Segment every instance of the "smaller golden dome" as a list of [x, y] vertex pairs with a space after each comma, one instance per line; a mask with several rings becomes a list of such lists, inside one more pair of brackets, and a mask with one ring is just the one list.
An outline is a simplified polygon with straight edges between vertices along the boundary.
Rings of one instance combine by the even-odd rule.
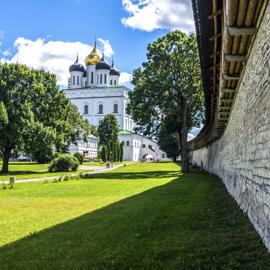
[[91, 53], [87, 56], [85, 60], [85, 64], [86, 66], [91, 65], [96, 65], [101, 59], [100, 55], [96, 46], [96, 41], [93, 49]]

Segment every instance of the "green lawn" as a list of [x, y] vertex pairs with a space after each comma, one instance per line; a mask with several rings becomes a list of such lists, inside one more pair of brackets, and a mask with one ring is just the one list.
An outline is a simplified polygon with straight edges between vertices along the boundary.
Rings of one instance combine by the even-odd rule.
[[51, 270], [68, 269], [169, 269], [270, 269], [270, 256], [249, 221], [226, 191], [219, 179], [206, 173], [196, 172], [183, 176], [179, 176], [179, 167], [173, 163], [159, 163], [147, 164], [132, 164], [104, 174], [93, 176], [89, 179], [55, 183], [28, 183], [16, 184], [15, 189], [0, 191], [0, 256], [0, 269], [47, 269]]
[[[40, 178], [54, 176], [66, 175], [75, 174], [73, 173], [78, 174], [84, 171], [80, 170], [76, 172], [64, 172], [66, 173], [60, 172], [55, 172], [49, 173], [48, 170], [48, 164], [39, 164], [31, 162], [10, 162], [9, 169], [10, 173], [4, 174], [0, 173], [0, 181], [7, 180], [9, 180], [10, 175], [11, 176], [15, 176], [17, 180], [18, 179], [23, 179]], [[2, 167], [2, 163], [0, 160], [0, 167]]]

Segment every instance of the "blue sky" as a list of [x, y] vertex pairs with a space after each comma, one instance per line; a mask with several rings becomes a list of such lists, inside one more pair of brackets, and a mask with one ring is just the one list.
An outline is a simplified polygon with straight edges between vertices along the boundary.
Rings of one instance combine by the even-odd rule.
[[187, 32], [193, 31], [193, 21], [191, 9], [191, 4], [189, 0], [45, 0], [10, 0], [1, 2], [0, 31], [0, 62], [9, 61], [13, 62], [17, 61], [36, 68], [44, 68], [56, 74], [60, 85], [66, 85], [69, 65], [75, 60], [77, 50], [82, 62], [90, 50], [96, 34], [100, 50], [104, 50], [109, 61], [113, 55], [118, 69], [123, 72], [122, 81], [126, 83], [130, 78], [129, 74], [145, 60], [147, 44], [154, 41], [160, 36], [173, 29], [180, 29]]

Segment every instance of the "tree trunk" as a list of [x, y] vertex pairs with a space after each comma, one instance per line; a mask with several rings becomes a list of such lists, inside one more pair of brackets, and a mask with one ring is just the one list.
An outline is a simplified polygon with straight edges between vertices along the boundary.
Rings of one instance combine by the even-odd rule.
[[173, 156], [173, 162], [176, 162], [177, 161], [177, 157], [175, 156]]
[[182, 166], [182, 171], [183, 173], [187, 173], [189, 172], [188, 161], [187, 141], [188, 132], [187, 125], [187, 103], [185, 98], [183, 97], [182, 96], [181, 103], [181, 116], [180, 114], [181, 120], [180, 139], [181, 152]]
[[8, 173], [9, 171], [9, 161], [11, 154], [11, 149], [5, 149], [5, 151], [3, 151], [3, 161], [2, 168], [1, 172], [4, 173]]

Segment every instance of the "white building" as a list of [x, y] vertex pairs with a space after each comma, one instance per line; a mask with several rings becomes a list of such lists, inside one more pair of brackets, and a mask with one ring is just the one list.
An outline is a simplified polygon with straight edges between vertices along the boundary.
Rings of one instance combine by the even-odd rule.
[[163, 160], [167, 159], [167, 157], [165, 153], [160, 149], [156, 142], [144, 136], [137, 134], [135, 134], [129, 131], [120, 131], [119, 136], [120, 139], [124, 146], [124, 160], [142, 161], [143, 160], [147, 161], [158, 160]]
[[89, 135], [87, 143], [82, 140], [77, 141], [77, 142], [76, 146], [75, 144], [70, 145], [69, 150], [70, 154], [81, 153], [79, 154], [84, 154], [85, 157], [89, 159], [94, 159], [97, 157], [98, 153], [98, 138], [92, 135]]
[[[130, 146], [125, 144], [124, 151], [124, 159], [129, 160], [141, 160], [145, 158], [148, 153], [149, 160], [152, 156], [152, 160], [163, 159], [167, 156], [159, 150], [153, 151], [149, 148], [143, 149], [143, 145], [153, 145], [154, 149], [158, 149], [157, 144], [149, 139], [137, 134], [132, 133], [134, 128], [134, 123], [130, 115], [126, 114], [126, 108], [129, 101], [128, 93], [130, 90], [123, 86], [119, 86], [119, 82], [120, 72], [115, 68], [113, 61], [110, 65], [105, 59], [104, 55], [101, 57], [95, 42], [93, 50], [85, 59], [85, 64], [86, 68], [80, 63], [77, 56], [76, 62], [69, 67], [70, 76], [68, 80], [68, 89], [63, 90], [67, 96], [77, 107], [79, 111], [90, 124], [97, 126], [106, 114], [113, 113], [117, 118], [121, 132], [119, 136], [121, 141], [129, 142]], [[87, 151], [82, 149], [79, 151]], [[126, 133], [128, 130], [129, 134]]]

